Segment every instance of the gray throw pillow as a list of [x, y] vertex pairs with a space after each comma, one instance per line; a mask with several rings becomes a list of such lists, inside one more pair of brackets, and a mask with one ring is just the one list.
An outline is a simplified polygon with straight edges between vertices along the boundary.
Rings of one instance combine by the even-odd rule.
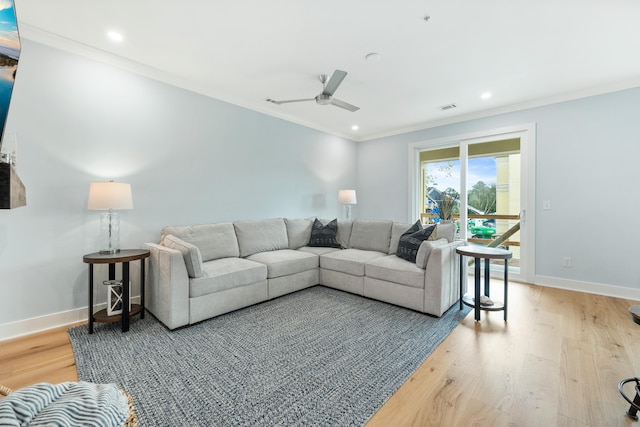
[[189, 277], [198, 278], [202, 276], [202, 256], [197, 246], [186, 242], [172, 235], [166, 235], [162, 242], [163, 246], [180, 251], [183, 257]]
[[342, 246], [337, 242], [336, 238], [338, 227], [337, 218], [331, 221], [324, 226], [321, 221], [316, 218], [314, 221], [311, 232], [311, 237], [308, 246], [315, 247], [328, 247], [339, 248]]
[[431, 225], [418, 231], [412, 232], [416, 224], [409, 230], [400, 237], [400, 239], [396, 255], [399, 257], [411, 262], [415, 264], [418, 251], [422, 242], [427, 241], [435, 229], [436, 225]]

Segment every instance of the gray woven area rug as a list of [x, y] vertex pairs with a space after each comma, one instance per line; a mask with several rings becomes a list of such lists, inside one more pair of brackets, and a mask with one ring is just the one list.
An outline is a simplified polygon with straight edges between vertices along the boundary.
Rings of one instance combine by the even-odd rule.
[[97, 324], [93, 335], [88, 335], [86, 325], [69, 330], [80, 380], [102, 383], [116, 383], [132, 395], [141, 426], [362, 426], [405, 381], [458, 324], [470, 309], [459, 310], [456, 303], [441, 319], [321, 286], [317, 286], [228, 314], [176, 331], [169, 331], [150, 314], [144, 319], [135, 318], [128, 333], [120, 333], [119, 324]]

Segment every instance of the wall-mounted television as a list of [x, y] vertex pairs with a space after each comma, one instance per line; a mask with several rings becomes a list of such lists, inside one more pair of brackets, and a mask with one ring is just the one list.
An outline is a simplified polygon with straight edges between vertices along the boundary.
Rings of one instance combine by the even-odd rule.
[[4, 137], [4, 132], [18, 64], [21, 48], [14, 2], [13, 0], [0, 0], [0, 152], [2, 152], [2, 148]]

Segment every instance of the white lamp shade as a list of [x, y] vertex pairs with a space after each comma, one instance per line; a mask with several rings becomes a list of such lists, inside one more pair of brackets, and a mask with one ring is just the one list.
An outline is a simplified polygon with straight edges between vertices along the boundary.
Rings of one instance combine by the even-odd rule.
[[108, 182], [94, 182], [90, 184], [88, 207], [89, 210], [118, 210], [133, 209], [131, 186], [130, 184], [110, 181]]
[[339, 190], [338, 198], [340, 203], [346, 205], [353, 205], [357, 204], [356, 191], [357, 190], [350, 190], [347, 189], [343, 190]]

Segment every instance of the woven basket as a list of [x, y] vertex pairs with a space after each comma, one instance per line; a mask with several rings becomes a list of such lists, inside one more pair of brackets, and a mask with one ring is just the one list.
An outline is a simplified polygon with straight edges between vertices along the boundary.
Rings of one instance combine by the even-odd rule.
[[12, 390], [9, 388], [0, 384], [0, 398], [7, 396], [12, 393]]
[[120, 392], [127, 397], [128, 401], [129, 409], [129, 417], [125, 420], [124, 427], [138, 427], [138, 419], [135, 413], [131, 395], [123, 390], [119, 389]]
[[[131, 395], [121, 389], [119, 390], [122, 394], [127, 397], [129, 410], [129, 415], [122, 426], [126, 427], [138, 427], [138, 419], [135, 413]], [[12, 393], [12, 390], [9, 388], [0, 384], [0, 398], [5, 397]]]

